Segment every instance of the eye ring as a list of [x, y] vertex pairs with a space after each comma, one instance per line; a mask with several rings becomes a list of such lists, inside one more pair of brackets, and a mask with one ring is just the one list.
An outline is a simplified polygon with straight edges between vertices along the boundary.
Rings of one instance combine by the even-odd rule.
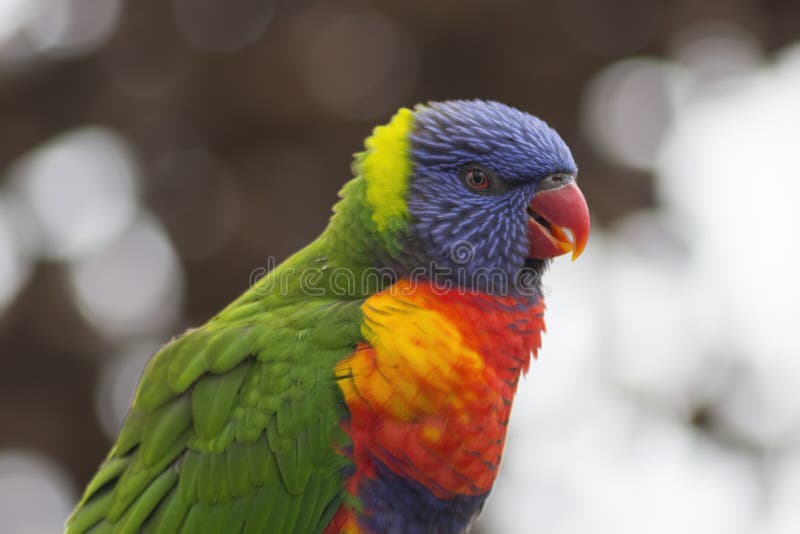
[[468, 165], [464, 171], [464, 180], [467, 186], [474, 191], [483, 192], [488, 191], [492, 184], [490, 171], [478, 165]]

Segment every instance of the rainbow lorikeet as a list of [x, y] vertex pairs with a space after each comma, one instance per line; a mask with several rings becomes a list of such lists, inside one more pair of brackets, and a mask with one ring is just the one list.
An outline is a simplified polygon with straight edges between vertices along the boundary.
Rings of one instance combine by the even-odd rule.
[[452, 101], [399, 110], [387, 125], [376, 128], [354, 160], [354, 178], [344, 186], [329, 225], [319, 238], [282, 263], [206, 324], [180, 335], [155, 354], [145, 369], [129, 413], [108, 456], [90, 482], [67, 525], [67, 533], [300, 533], [464, 532], [479, 512], [496, 478], [512, 401], [519, 378], [538, 349], [544, 328], [541, 275], [551, 258], [571, 251], [575, 259], [586, 245], [589, 229], [588, 207], [575, 182], [576, 166], [568, 148], [556, 132], [539, 119], [496, 102]]

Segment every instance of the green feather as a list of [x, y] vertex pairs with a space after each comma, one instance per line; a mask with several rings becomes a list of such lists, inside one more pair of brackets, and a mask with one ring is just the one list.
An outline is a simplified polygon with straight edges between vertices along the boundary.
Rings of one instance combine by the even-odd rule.
[[192, 534], [203, 534], [209, 532], [208, 528], [208, 520], [210, 513], [210, 505], [206, 503], [195, 503], [190, 509], [188, 514], [181, 528], [181, 533]]
[[177, 481], [178, 475], [175, 470], [169, 469], [161, 474], [151, 483], [147, 487], [136, 499], [134, 503], [129, 507], [114, 529], [114, 534], [131, 534], [138, 531], [145, 520], [161, 501], [164, 496], [170, 491]]
[[[228, 532], [284, 534], [322, 531], [345, 498], [343, 474], [349, 460], [338, 452], [349, 444], [340, 422], [348, 415], [332, 369], [361, 342], [362, 304], [369, 294], [392, 281], [376, 278], [367, 288], [353, 287], [355, 293], [343, 296], [333, 291], [331, 273], [336, 266], [347, 266], [359, 278], [371, 264], [374, 249], [387, 243], [388, 236], [378, 232], [366, 206], [364, 179], [358, 177], [342, 189], [346, 191], [324, 235], [279, 266], [205, 325], [188, 331], [159, 350], [145, 368], [132, 407], [106, 462], [99, 469], [68, 522], [68, 534], [92, 532], [145, 532], [158, 534]], [[301, 283], [301, 274], [311, 268], [320, 274], [311, 285]]]
[[289, 448], [277, 453], [276, 457], [283, 481], [290, 494], [299, 494], [303, 492], [311, 476], [314, 466], [309, 460], [308, 435], [304, 428], [291, 442]]
[[247, 446], [234, 441], [227, 449], [226, 454], [228, 484], [229, 484], [231, 495], [237, 498], [248, 495], [252, 491], [254, 484], [250, 474], [251, 465], [248, 463]]
[[130, 463], [130, 458], [125, 457], [123, 458], [112, 458], [102, 464], [98, 471], [88, 485], [85, 491], [83, 499], [91, 498], [99, 489], [121, 475]]
[[259, 486], [270, 480], [276, 480], [279, 475], [276, 461], [274, 456], [271, 452], [267, 443], [266, 437], [263, 433], [258, 440], [245, 446], [246, 450], [246, 454], [250, 468], [250, 475], [254, 481], [255, 485]]
[[238, 533], [242, 530], [251, 506], [252, 496], [235, 499], [233, 506], [228, 508], [228, 513], [226, 519], [224, 532], [234, 532]]
[[198, 498], [198, 479], [200, 475], [201, 467], [201, 459], [204, 453], [192, 450], [188, 450], [183, 457], [179, 468], [180, 476], [180, 480], [178, 486], [178, 495], [180, 502], [191, 503], [196, 502]]
[[205, 350], [206, 344], [214, 337], [206, 330], [193, 332], [185, 338], [178, 340], [181, 344], [169, 365], [167, 372], [168, 383], [174, 392], [183, 392], [202, 375], [208, 371], [211, 366]]
[[249, 513], [246, 518], [244, 526], [243, 534], [260, 534], [268, 531], [267, 526], [268, 526], [273, 507], [281, 505], [277, 501], [276, 497], [278, 493], [276, 484], [269, 485], [263, 485], [259, 487], [252, 501]]
[[103, 521], [111, 504], [112, 495], [109, 491], [101, 495], [97, 496], [80, 509], [81, 514], [75, 514], [71, 517], [65, 534], [71, 534], [85, 532], [90, 528]]
[[156, 464], [148, 465], [142, 456], [137, 450], [134, 454], [131, 463], [115, 485], [113, 502], [106, 516], [108, 520], [117, 521], [136, 497], [160, 474], [183, 452], [183, 444], [186, 438], [185, 432], [182, 439], [175, 440], [171, 447], [165, 450], [163, 456], [158, 458]]
[[[302, 513], [298, 507], [298, 516], [292, 520], [286, 522], [294, 523], [294, 532], [298, 534], [304, 534], [308, 533], [320, 514], [322, 509], [319, 505], [320, 494], [322, 489], [322, 482], [317, 477], [312, 477], [309, 481], [305, 489], [302, 499], [302, 503], [305, 513]], [[301, 502], [300, 498], [294, 500]]]
[[115, 526], [105, 520], [104, 522], [100, 523], [89, 530], [89, 534], [111, 534]]
[[188, 512], [190, 503], [180, 497], [178, 492], [173, 488], [158, 509], [152, 518], [149, 519], [145, 530], [145, 534], [170, 534], [178, 531]]
[[134, 446], [138, 445], [141, 440], [145, 421], [145, 415], [138, 407], [133, 406], [130, 411], [120, 432], [115, 445], [112, 451], [113, 455], [119, 456], [127, 454]]
[[245, 338], [247, 331], [235, 329], [225, 329], [214, 337], [205, 350], [206, 357], [209, 361], [211, 371], [214, 373], [224, 373], [240, 363], [243, 357], [249, 354], [249, 350]]
[[190, 399], [185, 395], [179, 397], [172, 402], [163, 406], [150, 416], [148, 423], [144, 428], [139, 450], [140, 456], [146, 465], [152, 465], [162, 458], [167, 450], [174, 445], [177, 439], [185, 430], [191, 426], [191, 408]]
[[252, 366], [252, 362], [245, 362], [229, 372], [218, 375], [210, 375], [205, 377], [196, 384], [192, 393], [192, 416], [195, 430], [199, 438], [206, 440], [210, 440], [222, 431], [223, 426], [228, 422], [237, 395], [244, 379]]

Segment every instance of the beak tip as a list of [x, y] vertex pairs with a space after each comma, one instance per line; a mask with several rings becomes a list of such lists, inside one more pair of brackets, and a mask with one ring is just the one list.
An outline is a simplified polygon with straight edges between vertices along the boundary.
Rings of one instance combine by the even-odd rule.
[[545, 191], [537, 194], [531, 204], [531, 209], [549, 221], [557, 229], [548, 233], [536, 224], [530, 225], [531, 231], [529, 235], [531, 257], [550, 258], [571, 253], [571, 261], [576, 261], [582, 254], [587, 244], [590, 231], [590, 217], [587, 204], [579, 188], [573, 182], [564, 187]]
[[577, 260], [583, 253], [587, 244], [588, 238], [588, 233], [585, 239], [580, 240], [582, 241], [577, 242], [575, 247], [573, 248], [571, 258], [573, 262]]

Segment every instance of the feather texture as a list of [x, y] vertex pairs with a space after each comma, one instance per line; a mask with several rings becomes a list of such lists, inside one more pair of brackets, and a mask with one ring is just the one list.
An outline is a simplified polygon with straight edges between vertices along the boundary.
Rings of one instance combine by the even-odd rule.
[[[540, 277], [548, 262], [527, 258], [528, 207], [541, 179], [555, 172], [575, 173], [573, 158], [563, 141], [541, 120], [497, 103], [459, 101], [400, 110], [386, 126], [376, 128], [352, 166], [357, 176], [343, 187], [328, 227], [320, 237], [266, 275], [213, 319], [167, 343], [148, 362], [127, 417], [108, 456], [86, 488], [67, 525], [67, 534], [102, 533], [268, 534], [418, 532], [463, 532], [481, 509], [498, 471], [513, 395], [544, 330]], [[464, 165], [484, 164], [503, 185], [492, 195], [475, 193], [463, 179]], [[519, 287], [516, 277], [524, 269], [534, 270], [531, 284]], [[441, 266], [447, 270], [444, 288], [438, 285]]]

